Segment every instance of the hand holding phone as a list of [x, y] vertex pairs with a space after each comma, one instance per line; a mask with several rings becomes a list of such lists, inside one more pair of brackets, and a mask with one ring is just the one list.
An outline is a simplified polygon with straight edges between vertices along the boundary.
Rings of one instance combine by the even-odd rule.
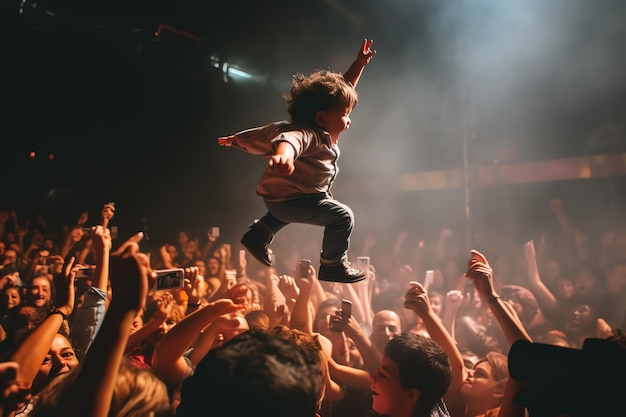
[[425, 276], [424, 285], [423, 285], [426, 292], [428, 291], [429, 285], [430, 287], [433, 283], [434, 279], [434, 271], [432, 270], [427, 270]]
[[180, 289], [184, 287], [184, 270], [181, 268], [175, 268], [171, 269], [155, 270], [156, 275], [155, 290], [163, 290]]

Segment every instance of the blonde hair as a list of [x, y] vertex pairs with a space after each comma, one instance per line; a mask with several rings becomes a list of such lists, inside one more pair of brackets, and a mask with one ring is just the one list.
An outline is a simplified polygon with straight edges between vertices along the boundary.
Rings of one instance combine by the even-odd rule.
[[[117, 375], [113, 395], [108, 415], [110, 417], [169, 417], [173, 416], [167, 389], [164, 383], [149, 370], [137, 368], [128, 361], [123, 359]], [[72, 395], [72, 388], [80, 367], [68, 373], [54, 379], [39, 393], [33, 409], [29, 415], [33, 417], [55, 417], [60, 416], [58, 406], [63, 398], [67, 400], [81, 401], [81, 398], [66, 398]]]

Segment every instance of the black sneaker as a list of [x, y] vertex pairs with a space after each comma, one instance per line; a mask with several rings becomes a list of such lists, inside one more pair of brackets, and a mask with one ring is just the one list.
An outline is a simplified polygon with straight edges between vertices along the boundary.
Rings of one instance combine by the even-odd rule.
[[270, 242], [262, 232], [253, 226], [251, 226], [250, 230], [244, 234], [241, 240], [242, 245], [246, 248], [251, 255], [260, 262], [270, 267], [272, 264], [269, 254], [268, 246]]
[[365, 271], [352, 267], [348, 261], [334, 265], [327, 265], [321, 264], [318, 273], [318, 280], [327, 281], [343, 283], [354, 283], [365, 279], [367, 275]]

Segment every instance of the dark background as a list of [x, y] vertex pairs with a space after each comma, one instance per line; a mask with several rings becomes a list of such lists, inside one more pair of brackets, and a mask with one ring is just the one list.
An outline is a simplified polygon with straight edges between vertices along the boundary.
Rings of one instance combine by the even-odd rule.
[[[293, 73], [322, 68], [344, 71], [351, 63], [363, 38], [372, 38], [378, 52], [358, 86], [360, 101], [352, 116], [353, 125], [342, 137], [341, 173], [334, 188], [336, 196], [354, 207], [360, 232], [395, 231], [408, 226], [426, 233], [445, 225], [462, 225], [466, 221], [463, 189], [394, 194], [367, 186], [369, 178], [393, 178], [408, 173], [463, 167], [463, 137], [469, 137], [469, 165], [553, 159], [626, 150], [625, 118], [626, 100], [626, 3], [620, 0], [573, 0], [359, 1], [355, 0], [199, 2], [185, 1], [86, 2], [60, 1], [4, 2], [2, 8], [1, 104], [0, 134], [2, 146], [3, 185], [0, 206], [26, 214], [39, 212], [62, 223], [72, 223], [83, 210], [97, 218], [102, 203], [115, 200], [119, 209], [115, 221], [124, 237], [148, 224], [153, 236], [172, 240], [178, 229], [201, 235], [209, 226], [220, 225], [227, 238], [235, 239], [264, 208], [253, 190], [266, 162], [260, 158], [216, 145], [216, 137], [287, 117], [281, 97]], [[477, 192], [482, 198], [480, 211], [486, 216], [512, 209], [518, 217], [536, 221], [552, 197], [562, 198], [580, 218], [612, 214], [623, 200], [624, 178], [523, 185]], [[262, 82], [227, 82], [213, 63], [233, 62], [261, 76]], [[164, 30], [155, 35], [160, 22], [186, 33]]]

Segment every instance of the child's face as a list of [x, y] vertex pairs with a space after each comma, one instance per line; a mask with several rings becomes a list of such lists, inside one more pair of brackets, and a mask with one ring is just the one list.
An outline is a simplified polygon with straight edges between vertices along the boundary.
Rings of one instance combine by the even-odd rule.
[[321, 127], [325, 129], [330, 135], [332, 140], [336, 142], [341, 133], [349, 128], [351, 121], [349, 116], [353, 108], [349, 107], [338, 106], [340, 107], [324, 113], [323, 122]]

